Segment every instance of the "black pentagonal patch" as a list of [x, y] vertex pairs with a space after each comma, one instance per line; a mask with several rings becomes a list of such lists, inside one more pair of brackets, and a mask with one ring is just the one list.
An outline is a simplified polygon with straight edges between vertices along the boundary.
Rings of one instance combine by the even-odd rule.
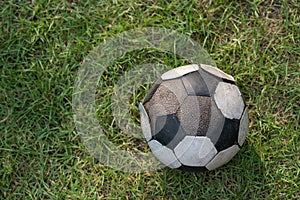
[[240, 120], [235, 119], [231, 119], [225, 118], [225, 120], [223, 128], [220, 136], [215, 146], [218, 151], [221, 151], [228, 148], [237, 143], [238, 138], [239, 126], [239, 122]]
[[182, 78], [183, 83], [188, 94], [188, 95], [193, 96], [210, 96], [210, 95], [209, 91], [205, 82], [198, 71], [196, 72], [190, 73], [186, 75]]
[[151, 87], [148, 93], [144, 99], [143, 104], [144, 104], [149, 101], [152, 97], [153, 95], [156, 91], [162, 82], [162, 80], [160, 77]]
[[178, 119], [175, 114], [171, 114], [171, 115], [162, 116], [158, 116], [156, 120], [155, 128], [155, 132], [153, 138], [160, 142], [162, 144], [172, 149], [174, 149], [179, 142], [183, 139], [185, 135], [180, 125], [180, 123]]
[[178, 168], [176, 168], [183, 171], [192, 172], [198, 172], [205, 171], [209, 170], [205, 167], [196, 167], [183, 165]]

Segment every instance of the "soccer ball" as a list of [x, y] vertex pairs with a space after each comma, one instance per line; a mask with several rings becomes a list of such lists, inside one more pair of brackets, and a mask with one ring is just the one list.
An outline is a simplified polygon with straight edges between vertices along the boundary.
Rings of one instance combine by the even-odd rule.
[[141, 114], [141, 125], [144, 136], [151, 150], [158, 160], [168, 167], [188, 171], [214, 170], [230, 161], [239, 150], [243, 144], [248, 131], [248, 111], [242, 96], [235, 82], [233, 77], [214, 67], [202, 64], [200, 65], [191, 64], [173, 69], [163, 74], [154, 84], [145, 98], [143, 103], [140, 103], [139, 107]]

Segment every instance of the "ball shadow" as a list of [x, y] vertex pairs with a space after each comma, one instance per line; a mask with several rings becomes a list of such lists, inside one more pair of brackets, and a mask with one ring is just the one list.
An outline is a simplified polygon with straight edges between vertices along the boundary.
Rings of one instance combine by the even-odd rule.
[[266, 182], [264, 169], [262, 161], [256, 149], [249, 145], [246, 144], [231, 161], [225, 165], [213, 171], [209, 171], [193, 173], [169, 169], [167, 168], [163, 170], [166, 177], [164, 185], [165, 196], [169, 198], [191, 199], [224, 199], [224, 197], [230, 198], [249, 199], [264, 198], [266, 194]]

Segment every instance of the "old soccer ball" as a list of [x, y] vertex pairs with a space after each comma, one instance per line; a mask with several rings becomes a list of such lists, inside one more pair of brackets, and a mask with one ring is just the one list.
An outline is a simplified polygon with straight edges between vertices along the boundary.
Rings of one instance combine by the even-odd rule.
[[154, 83], [144, 100], [139, 106], [141, 114], [141, 123], [143, 134], [151, 150], [158, 160], [168, 167], [189, 171], [213, 170], [229, 162], [239, 150], [243, 144], [248, 131], [248, 110], [233, 77], [214, 67], [207, 65], [197, 65], [193, 64], [176, 68], [166, 72]]

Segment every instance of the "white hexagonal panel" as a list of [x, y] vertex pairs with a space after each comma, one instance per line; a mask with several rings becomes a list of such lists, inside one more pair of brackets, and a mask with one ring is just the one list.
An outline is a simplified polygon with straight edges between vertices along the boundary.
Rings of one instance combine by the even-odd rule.
[[209, 65], [201, 64], [201, 68], [210, 73], [221, 78], [227, 79], [233, 81], [235, 81], [233, 77], [230, 75], [224, 72], [216, 67], [213, 67]]
[[151, 135], [151, 128], [148, 115], [143, 105], [140, 102], [139, 107], [139, 109], [141, 114], [140, 116], [141, 122], [141, 126], [143, 134], [146, 140], [148, 141], [150, 140], [152, 136]]
[[185, 138], [179, 143], [178, 144], [174, 149], [175, 155], [178, 157], [180, 157], [186, 152], [193, 142], [195, 138], [195, 136], [185, 136]]
[[162, 74], [161, 78], [164, 80], [168, 80], [176, 78], [181, 77], [186, 74], [199, 70], [199, 66], [195, 64], [190, 64], [192, 65], [187, 65], [175, 68], [166, 72], [163, 74]]
[[242, 146], [248, 133], [249, 129], [249, 122], [248, 113], [248, 109], [247, 107], [244, 111], [243, 115], [241, 119], [239, 129], [238, 142], [240, 146]]
[[236, 154], [239, 150], [239, 149], [238, 145], [234, 145], [218, 153], [206, 166], [207, 169], [209, 170], [213, 170], [225, 164], [231, 160]]
[[148, 144], [153, 153], [159, 161], [160, 161], [167, 166], [171, 168], [177, 168], [181, 166], [181, 164], [177, 159], [172, 150], [168, 148], [167, 147], [162, 145], [162, 144], [155, 140], [152, 140], [148, 142]]
[[214, 95], [214, 99], [218, 108], [220, 109], [222, 113], [226, 118], [233, 119], [240, 119], [243, 112], [245, 106], [240, 92], [237, 86], [229, 83], [221, 82], [220, 82], [217, 87]]
[[217, 153], [217, 151], [212, 143], [209, 138], [200, 136], [186, 136], [176, 147], [174, 150], [175, 154], [180, 162], [185, 165], [190, 166], [205, 166]]

